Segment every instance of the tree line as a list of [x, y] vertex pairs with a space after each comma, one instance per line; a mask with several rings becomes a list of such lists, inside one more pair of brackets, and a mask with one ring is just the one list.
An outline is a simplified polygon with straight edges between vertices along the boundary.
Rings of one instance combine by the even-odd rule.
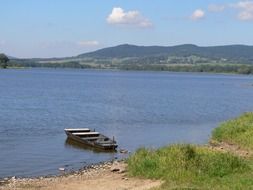
[[185, 65], [155, 65], [157, 64], [152, 65], [132, 64], [127, 64], [125, 65], [121, 65], [120, 64], [119, 69], [126, 70], [141, 70], [160, 71], [180, 72], [199, 72], [218, 73], [227, 73], [246, 74], [253, 74], [253, 65], [232, 64], [221, 64], [223, 65], [217, 64], [205, 64]]
[[9, 59], [5, 54], [1, 53], [0, 56], [0, 68], [7, 68], [9, 60]]

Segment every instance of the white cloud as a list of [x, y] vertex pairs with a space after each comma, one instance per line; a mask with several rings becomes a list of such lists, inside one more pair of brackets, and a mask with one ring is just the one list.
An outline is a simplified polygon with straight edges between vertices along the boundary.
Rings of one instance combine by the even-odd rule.
[[238, 14], [238, 19], [247, 21], [248, 20], [253, 20], [253, 13], [251, 12], [245, 11], [243, 11]]
[[220, 3], [220, 5], [216, 4], [211, 4], [208, 6], [208, 10], [211, 12], [221, 12], [225, 10], [226, 6], [225, 5], [221, 5]]
[[205, 17], [205, 13], [202, 9], [199, 9], [195, 10], [191, 16], [191, 19], [194, 20], [199, 20], [204, 18]]
[[87, 47], [98, 46], [99, 44], [99, 42], [94, 40], [95, 41], [81, 41], [77, 42], [77, 45], [84, 46], [82, 47]]
[[238, 15], [238, 19], [240, 20], [247, 21], [253, 21], [253, 1], [247, 0], [245, 1], [239, 1], [238, 3], [234, 4], [231, 5], [231, 7], [239, 9], [240, 11]]
[[135, 10], [126, 12], [122, 8], [118, 7], [115, 7], [107, 18], [107, 22], [110, 24], [115, 25], [123, 25], [134, 26], [143, 28], [147, 28], [152, 26], [153, 25], [150, 20], [142, 16], [140, 12]]

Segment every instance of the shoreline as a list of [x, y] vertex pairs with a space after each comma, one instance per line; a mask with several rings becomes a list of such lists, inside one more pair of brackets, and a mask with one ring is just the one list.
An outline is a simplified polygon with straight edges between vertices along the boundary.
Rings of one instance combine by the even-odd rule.
[[[54, 190], [69, 189], [73, 190], [80, 189], [96, 189], [100, 190], [115, 189], [129, 189], [138, 190], [140, 189], [145, 190], [160, 187], [164, 182], [160, 180], [155, 180], [133, 177], [129, 177], [127, 170], [127, 166], [126, 159], [119, 160], [114, 160], [102, 162], [81, 167], [78, 171], [65, 171], [64, 168], [58, 168], [62, 173], [58, 175], [39, 176], [33, 177], [20, 177], [16, 178], [15, 176], [7, 178], [0, 179], [0, 190], [14, 190], [12, 189], [27, 190], [25, 189], [34, 190], [38, 189], [45, 190], [49, 190], [53, 188]], [[252, 151], [248, 151], [243, 149], [236, 145], [223, 142], [210, 141], [206, 146], [211, 149], [222, 152], [230, 152], [241, 157], [247, 158], [253, 155]], [[109, 183], [106, 186], [105, 183]]]
[[137, 178], [132, 178], [127, 175], [127, 165], [124, 159], [119, 161], [111, 161], [85, 167], [76, 171], [68, 173], [63, 172], [61, 175], [30, 178], [14, 178], [16, 177], [9, 178], [4, 181], [0, 181], [0, 190], [27, 189], [35, 190], [38, 189], [47, 190], [52, 189], [56, 190], [67, 189], [65, 190], [74, 189], [72, 190], [81, 189], [96, 189], [100, 190], [113, 189], [133, 189], [137, 190], [142, 189], [144, 190], [156, 187], [159, 187], [162, 183], [162, 181], [156, 180], [152, 180]]
[[[69, 165], [67, 165], [64, 167], [60, 166], [59, 168], [55, 167], [55, 170], [56, 172], [49, 174], [21, 175], [13, 175], [1, 177], [0, 175], [0, 188], [2, 183], [10, 181], [11, 181], [12, 178], [19, 179], [33, 179], [48, 178], [52, 178], [57, 177], [66, 176], [82, 172], [88, 170], [92, 169], [106, 165], [111, 165], [115, 162], [121, 162], [119, 163], [126, 161], [129, 156], [130, 156], [131, 153], [132, 152], [125, 149], [119, 149], [118, 151], [118, 155], [114, 156], [113, 158], [104, 160], [105, 161], [101, 161], [90, 163], [85, 163], [85, 164], [80, 162], [80, 164], [78, 167], [70, 168], [69, 169]], [[58, 170], [58, 174], [57, 172]]]
[[[62, 173], [58, 175], [39, 176], [33, 177], [20, 177], [16, 178], [15, 176], [7, 178], [0, 179], [0, 190], [11, 190], [15, 189], [22, 190], [34, 190], [38, 189], [43, 190], [48, 190], [52, 189], [57, 190], [72, 190], [81, 189], [79, 190], [88, 189], [86, 190], [92, 189], [103, 190], [112, 189], [110, 190], [127, 189], [138, 190], [140, 189], [145, 190], [160, 187], [165, 181], [148, 179], [136, 177], [130, 177], [127, 170], [128, 164], [126, 163], [127, 159], [123, 159], [119, 160], [115, 159], [116, 160], [107, 161], [89, 165], [81, 167], [79, 170], [73, 171], [65, 171], [64, 168], [58, 168]], [[220, 152], [226, 153], [231, 153], [238, 156], [242, 158], [250, 158], [253, 154], [252, 150], [247, 150], [237, 145], [224, 142], [219, 142], [211, 140], [208, 144], [200, 146], [205, 146], [213, 150]]]
[[82, 70], [107, 71], [112, 71], [131, 72], [143, 72], [168, 73], [179, 73], [183, 74], [187, 73], [207, 75], [210, 74], [224, 75], [241, 76], [253, 76], [253, 74], [248, 74], [233, 72], [214, 72], [202, 71], [204, 72], [198, 71], [181, 71], [165, 70], [139, 69], [129, 69], [111, 68], [84, 68], [66, 67], [9, 67], [5, 69], [0, 68], [0, 70], [17, 70], [36, 69], [50, 69], [54, 70], [59, 69], [65, 69]]
[[[58, 168], [63, 172], [59, 175], [18, 178], [14, 176], [10, 178], [0, 179], [0, 190], [25, 190], [27, 189], [34, 190], [38, 189], [43, 190], [72, 190], [94, 189], [98, 190], [141, 189], [145, 190], [157, 187], [163, 189], [167, 187], [172, 187], [174, 183], [180, 183], [178, 187], [181, 187], [183, 181], [187, 185], [195, 185], [201, 187], [206, 187], [206, 183], [213, 183], [208, 187], [215, 186], [218, 182], [225, 187], [231, 187], [235, 185], [242, 187], [249, 187], [253, 183], [252, 179], [253, 149], [252, 141], [248, 141], [248, 137], [252, 134], [253, 126], [253, 112], [245, 113], [241, 116], [222, 123], [219, 127], [215, 128], [207, 144], [203, 145], [179, 144], [169, 145], [156, 150], [142, 148], [138, 150], [132, 155], [123, 159], [113, 158], [113, 160], [82, 166], [79, 170], [73, 171], [69, 171], [64, 168]], [[234, 178], [234, 182], [229, 184], [226, 181], [232, 177]], [[249, 185], [241, 182], [245, 180], [249, 180]]]
[[0, 188], [1, 186], [1, 182], [6, 182], [11, 181], [15, 178], [17, 180], [28, 179], [32, 179], [37, 180], [35, 179], [50, 178], [55, 178], [64, 176], [68, 176], [76, 174], [81, 173], [84, 171], [88, 171], [89, 170], [94, 169], [108, 165], [112, 165], [115, 161], [119, 162], [123, 162], [126, 160], [124, 159], [116, 159], [112, 160], [109, 160], [96, 163], [92, 163], [85, 165], [78, 167], [80, 168], [73, 169], [61, 168], [55, 169], [59, 171], [59, 173], [57, 174], [47, 174], [43, 175], [19, 176], [14, 176], [0, 177]]

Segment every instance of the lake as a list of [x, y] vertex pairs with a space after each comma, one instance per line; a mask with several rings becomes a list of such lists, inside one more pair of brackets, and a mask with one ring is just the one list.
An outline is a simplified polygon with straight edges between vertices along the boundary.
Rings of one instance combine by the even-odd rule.
[[54, 175], [59, 173], [58, 168], [63, 167], [69, 170], [76, 169], [89, 164], [113, 159], [122, 155], [115, 153], [105, 153], [83, 148], [66, 140], [64, 128], [74, 128], [87, 127], [103, 133], [111, 137], [115, 136], [120, 148], [133, 151], [142, 146], [154, 148], [174, 143], [188, 143], [203, 144], [207, 143], [213, 129], [221, 122], [248, 111], [253, 111], [253, 76], [187, 73], [112, 71], [61, 69], [11, 69], [0, 71], [0, 178], [11, 176], [23, 176]]

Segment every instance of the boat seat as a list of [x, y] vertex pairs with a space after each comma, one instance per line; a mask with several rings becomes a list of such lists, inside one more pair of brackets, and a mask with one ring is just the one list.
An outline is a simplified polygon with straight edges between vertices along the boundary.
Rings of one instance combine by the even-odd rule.
[[104, 137], [85, 137], [81, 139], [85, 140], [93, 140], [104, 139]]
[[72, 135], [83, 136], [97, 136], [100, 134], [97, 132], [76, 132], [71, 134], [74, 134]]
[[65, 131], [72, 132], [90, 132], [90, 129], [88, 128], [74, 128], [76, 129], [72, 128], [74, 129], [65, 129]]

